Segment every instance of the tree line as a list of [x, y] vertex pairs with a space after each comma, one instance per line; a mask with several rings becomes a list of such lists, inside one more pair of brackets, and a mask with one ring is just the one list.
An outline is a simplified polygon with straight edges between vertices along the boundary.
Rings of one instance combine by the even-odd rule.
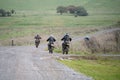
[[13, 10], [7, 11], [3, 9], [0, 9], [0, 17], [5, 17], [10, 16], [15, 13], [15, 10], [11, 9]]
[[67, 13], [74, 14], [75, 17], [80, 16], [88, 16], [88, 14], [84, 7], [80, 6], [78, 6], [70, 5], [66, 7], [62, 6], [58, 6], [56, 9], [58, 14], [59, 12], [62, 16], [63, 13]]

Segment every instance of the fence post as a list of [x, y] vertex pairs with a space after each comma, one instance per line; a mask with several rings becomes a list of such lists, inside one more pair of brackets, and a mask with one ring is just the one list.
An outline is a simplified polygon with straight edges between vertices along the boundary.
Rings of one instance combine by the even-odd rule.
[[14, 46], [14, 40], [12, 40], [12, 46]]

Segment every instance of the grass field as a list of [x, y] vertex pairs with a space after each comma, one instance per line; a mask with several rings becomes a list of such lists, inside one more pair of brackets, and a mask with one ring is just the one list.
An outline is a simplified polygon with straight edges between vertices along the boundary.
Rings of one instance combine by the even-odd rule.
[[[0, 45], [8, 45], [11, 39], [14, 39], [18, 41], [19, 39], [21, 40], [20, 44], [23, 45], [25, 42], [27, 45], [27, 42], [31, 44], [32, 42], [33, 44], [34, 38], [33, 40], [34, 35], [39, 34], [43, 37], [43, 41], [51, 34], [52, 34], [59, 40], [67, 31], [73, 37], [84, 35], [87, 34], [82, 32], [82, 31], [87, 32], [88, 30], [95, 29], [99, 30], [100, 29], [110, 25], [114, 24], [119, 21], [120, 21], [120, 9], [119, 11], [120, 5], [119, 7], [120, 0], [98, 0], [91, 0], [93, 1], [87, 0], [50, 0], [52, 1], [46, 0], [19, 0], [21, 1], [15, 0], [1, 0], [0, 3], [0, 8], [2, 8], [8, 10], [14, 9], [16, 12], [17, 13], [11, 16], [13, 17], [0, 17]], [[63, 6], [74, 5], [78, 6], [80, 5], [85, 7], [89, 14], [89, 16], [83, 17], [82, 16], [75, 18], [73, 15], [67, 14], [60, 15], [56, 13], [56, 7], [61, 5]], [[29, 40], [32, 39], [31, 41]]]
[[88, 75], [86, 76], [90, 76], [94, 78], [92, 79], [99, 80], [119, 80], [120, 78], [120, 60], [85, 60], [81, 59], [83, 60], [63, 60], [59, 61], [66, 65], [69, 66], [69, 67], [74, 69], [75, 71], [82, 72], [82, 73]]

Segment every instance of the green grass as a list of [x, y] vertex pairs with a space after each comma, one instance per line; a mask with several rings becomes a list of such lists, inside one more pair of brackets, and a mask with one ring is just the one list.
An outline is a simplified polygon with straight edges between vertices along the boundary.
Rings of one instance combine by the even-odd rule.
[[1, 1], [0, 6], [2, 8], [11, 9], [26, 10], [38, 10], [42, 11], [47, 9], [48, 10], [52, 10], [56, 9], [57, 6], [62, 5], [64, 6], [69, 5], [80, 5], [84, 6], [89, 9], [91, 10], [91, 9], [95, 11], [95, 9], [99, 9], [99, 10], [103, 9], [101, 10], [105, 10], [107, 9], [108, 11], [108, 7], [110, 9], [115, 9], [113, 10], [119, 9], [119, 6], [120, 0], [113, 0], [115, 1], [111, 0], [99, 0], [101, 1], [95, 0], [90, 1], [92, 0], [50, 0], [52, 1], [46, 0], [33, 0], [35, 1], [31, 0], [19, 0], [21, 1], [15, 0], [1, 0], [0, 3]]
[[69, 66], [69, 67], [74, 69], [74, 70], [85, 74], [85, 75], [93, 77], [93, 79], [98, 80], [119, 80], [120, 78], [120, 60], [62, 60], [59, 62], [61, 62], [66, 65]]
[[[120, 21], [120, 9], [119, 11], [120, 5], [119, 7], [120, 0], [106, 0], [108, 1], [102, 0], [91, 0], [93, 1], [87, 0], [50, 0], [52, 1], [46, 0], [5, 0], [1, 0], [0, 3], [0, 8], [2, 8], [8, 10], [15, 9], [16, 13], [17, 14], [12, 15], [12, 17], [0, 17], [0, 40], [1, 40], [0, 42], [4, 40], [8, 40], [12, 38], [16, 38], [21, 37], [30, 36], [32, 37], [37, 34], [42, 34], [42, 36], [47, 36], [51, 34], [54, 34], [59, 39], [64, 33], [68, 32], [73, 36], [84, 35], [84, 33], [78, 33], [84, 30], [83, 29], [83, 28], [87, 28], [88, 29], [93, 28], [97, 28], [97, 29], [101, 28], [114, 24], [119, 21]], [[89, 16], [83, 17], [82, 16], [75, 18], [73, 15], [67, 14], [60, 15], [56, 13], [56, 7], [61, 5], [66, 6], [70, 5], [74, 5], [78, 6], [80, 5], [85, 7], [89, 14]]]

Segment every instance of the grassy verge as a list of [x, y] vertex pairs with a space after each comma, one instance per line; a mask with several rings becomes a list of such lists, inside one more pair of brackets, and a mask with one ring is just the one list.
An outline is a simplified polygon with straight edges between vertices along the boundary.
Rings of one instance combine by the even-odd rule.
[[71, 68], [72, 68], [76, 71], [84, 73], [85, 75], [93, 77], [93, 79], [98, 80], [120, 80], [120, 60], [61, 60], [59, 61], [66, 65], [70, 67]]

